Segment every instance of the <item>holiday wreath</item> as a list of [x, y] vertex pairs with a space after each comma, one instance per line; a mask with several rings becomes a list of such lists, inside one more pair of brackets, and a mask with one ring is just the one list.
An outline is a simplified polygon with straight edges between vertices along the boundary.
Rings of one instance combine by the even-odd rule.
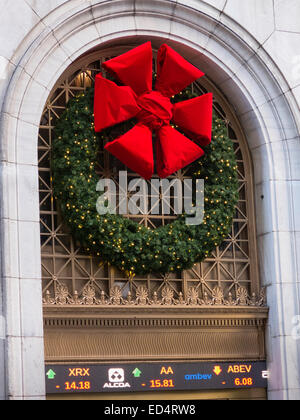
[[[211, 144], [205, 137], [201, 144], [204, 151], [195, 145], [197, 157], [185, 163], [190, 163], [189, 172], [193, 174], [194, 179], [205, 179], [204, 195], [205, 209], [203, 224], [195, 225], [186, 224], [186, 215], [181, 215], [172, 223], [152, 230], [120, 215], [112, 214], [101, 215], [97, 212], [96, 205], [99, 195], [96, 188], [99, 178], [95, 170], [99, 156], [100, 138], [107, 140], [108, 147], [120, 138], [127, 139], [126, 133], [134, 128], [139, 121], [131, 119], [115, 126], [108, 124], [109, 128], [101, 127], [100, 133], [95, 133], [94, 104], [96, 90], [92, 88], [69, 101], [65, 112], [56, 124], [52, 166], [55, 197], [59, 202], [63, 218], [75, 238], [88, 253], [95, 255], [130, 275], [147, 274], [151, 272], [166, 273], [190, 268], [197, 262], [201, 262], [210, 255], [212, 251], [224, 241], [229, 234], [238, 197], [237, 164], [232, 142], [228, 137], [226, 123], [214, 113], [213, 119]], [[172, 96], [172, 106], [196, 98], [191, 88], [185, 88], [179, 93]], [[178, 136], [184, 137], [184, 131], [178, 131]], [[143, 115], [143, 123], [147, 119], [150, 115]], [[166, 169], [161, 167], [161, 171], [167, 176]], [[149, 179], [152, 169], [150, 160], [151, 171], [147, 173]], [[151, 120], [152, 128], [156, 122]], [[104, 94], [102, 100], [106, 99]]]

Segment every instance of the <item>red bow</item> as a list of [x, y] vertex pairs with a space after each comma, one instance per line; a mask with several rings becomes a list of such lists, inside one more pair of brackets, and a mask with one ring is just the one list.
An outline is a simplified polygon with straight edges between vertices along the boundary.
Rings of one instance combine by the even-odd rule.
[[171, 119], [177, 125], [190, 137], [202, 146], [208, 145], [211, 141], [212, 123], [212, 103], [213, 99], [211, 93], [172, 105], [170, 99], [196, 80], [205, 74], [188, 62], [165, 43], [158, 52], [157, 63], [157, 75], [156, 90], [152, 91], [152, 50], [151, 41], [147, 43], [102, 64], [105, 69], [117, 77], [124, 86], [119, 86], [97, 74], [95, 84], [95, 101], [94, 105], [95, 125], [96, 132], [135, 117], [139, 121], [130, 131], [106, 145], [105, 148], [132, 170], [146, 179], [150, 179], [154, 172], [154, 158], [152, 138], [152, 131], [156, 131], [158, 138], [156, 145], [157, 173], [161, 178], [165, 178], [200, 158], [205, 153], [198, 145], [170, 126]]

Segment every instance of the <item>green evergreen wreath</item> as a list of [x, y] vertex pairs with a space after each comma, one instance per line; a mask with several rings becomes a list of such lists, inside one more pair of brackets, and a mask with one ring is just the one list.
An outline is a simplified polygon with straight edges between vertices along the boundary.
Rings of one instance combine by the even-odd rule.
[[[184, 215], [180, 216], [172, 223], [152, 230], [120, 215], [110, 214], [101, 217], [96, 210], [96, 203], [100, 194], [95, 190], [99, 179], [95, 170], [97, 162], [101, 136], [111, 140], [131, 128], [133, 122], [128, 122], [107, 130], [97, 135], [94, 130], [93, 113], [94, 90], [90, 89], [69, 101], [66, 111], [56, 125], [52, 164], [53, 170], [54, 193], [59, 202], [64, 220], [69, 227], [74, 237], [89, 254], [97, 256], [101, 259], [132, 275], [143, 275], [151, 272], [167, 273], [191, 268], [195, 263], [203, 261], [218, 246], [227, 238], [232, 225], [233, 217], [238, 198], [237, 164], [232, 142], [228, 137], [225, 122], [214, 113], [212, 143], [204, 149], [206, 155], [190, 166], [196, 179], [205, 179], [205, 216], [202, 225], [192, 226], [186, 224]], [[174, 103], [194, 97], [190, 88], [173, 98]]]

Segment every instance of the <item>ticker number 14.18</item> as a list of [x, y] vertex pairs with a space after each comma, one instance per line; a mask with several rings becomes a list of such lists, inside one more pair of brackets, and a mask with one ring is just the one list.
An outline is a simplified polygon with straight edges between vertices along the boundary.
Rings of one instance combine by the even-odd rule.
[[83, 382], [66, 382], [65, 385], [65, 390], [69, 391], [74, 390], [90, 390], [91, 386], [91, 383], [87, 381]]

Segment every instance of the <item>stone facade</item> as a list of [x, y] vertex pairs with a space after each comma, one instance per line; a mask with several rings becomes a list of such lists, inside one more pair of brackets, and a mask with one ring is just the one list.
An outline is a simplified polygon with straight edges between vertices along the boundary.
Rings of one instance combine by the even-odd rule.
[[37, 143], [39, 122], [44, 105], [54, 85], [62, 73], [73, 61], [92, 48], [111, 46], [135, 40], [144, 41], [150, 39], [158, 46], [165, 41], [203, 70], [227, 97], [235, 109], [248, 141], [254, 165], [257, 226], [261, 282], [266, 286], [270, 311], [267, 335], [269, 368], [271, 372], [269, 391], [269, 399], [300, 399], [300, 337], [298, 326], [300, 311], [299, 287], [300, 267], [300, 223], [297, 218], [300, 212], [300, 17], [300, 5], [298, 0], [86, 0], [20, 0], [16, 2], [0, 0], [0, 50], [1, 216], [0, 358], [0, 372], [6, 372], [0, 379], [0, 398], [21, 399], [44, 399], [44, 367], [40, 254]]

